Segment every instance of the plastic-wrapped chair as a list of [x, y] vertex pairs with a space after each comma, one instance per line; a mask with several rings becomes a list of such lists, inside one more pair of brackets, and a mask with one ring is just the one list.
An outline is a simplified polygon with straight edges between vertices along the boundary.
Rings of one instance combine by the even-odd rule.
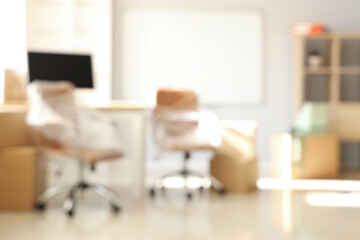
[[190, 157], [190, 152], [198, 150], [208, 150], [213, 151], [221, 144], [220, 125], [217, 116], [211, 113], [199, 111], [196, 92], [192, 90], [164, 89], [158, 89], [156, 95], [156, 105], [153, 110], [154, 124], [154, 139], [159, 151], [180, 151], [184, 153], [183, 168], [179, 171], [168, 174], [155, 180], [153, 185], [150, 190], [150, 195], [153, 197], [156, 193], [156, 189], [166, 189], [165, 183], [167, 178], [176, 177], [182, 177], [184, 180], [184, 186], [187, 198], [191, 199], [193, 195], [188, 186], [188, 181], [189, 177], [195, 177], [200, 178], [201, 182], [199, 190], [203, 191], [205, 187], [205, 182], [210, 182], [212, 187], [220, 194], [224, 194], [225, 190], [221, 182], [211, 175], [205, 176], [189, 170], [187, 164]]
[[100, 113], [93, 110], [77, 108], [74, 100], [73, 91], [74, 86], [70, 82], [62, 81], [57, 82], [39, 81], [35, 81], [28, 86], [28, 90], [30, 101], [30, 108], [28, 112], [26, 120], [28, 125], [34, 130], [38, 149], [41, 151], [48, 151], [71, 157], [79, 161], [79, 179], [77, 183], [70, 185], [63, 185], [50, 187], [36, 199], [35, 206], [38, 209], [44, 209], [48, 200], [61, 193], [67, 192], [68, 195], [64, 202], [63, 207], [64, 211], [71, 217], [74, 213], [77, 197], [83, 191], [87, 189], [91, 190], [109, 201], [114, 212], [120, 211], [120, 202], [117, 194], [101, 184], [89, 183], [84, 180], [84, 169], [87, 163], [94, 164], [99, 161], [110, 159], [116, 159], [122, 156], [121, 143], [115, 122]]

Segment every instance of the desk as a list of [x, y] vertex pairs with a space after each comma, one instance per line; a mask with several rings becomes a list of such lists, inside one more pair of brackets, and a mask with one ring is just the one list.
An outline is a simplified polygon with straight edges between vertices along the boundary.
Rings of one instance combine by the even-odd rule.
[[[132, 179], [131, 183], [133, 187], [131, 188], [133, 192], [133, 199], [139, 199], [143, 194], [145, 179], [145, 173], [144, 169], [145, 165], [145, 115], [146, 105], [140, 102], [136, 102], [119, 100], [115, 100], [107, 103], [102, 103], [86, 105], [86, 107], [99, 110], [117, 120], [125, 120], [130, 122], [131, 126], [129, 130], [131, 135], [131, 144], [130, 142], [129, 147], [131, 166], [131, 175]], [[29, 106], [25, 103], [13, 102], [0, 105], [0, 115], [3, 113], [15, 111], [26, 112]], [[126, 142], [126, 139], [122, 140]]]

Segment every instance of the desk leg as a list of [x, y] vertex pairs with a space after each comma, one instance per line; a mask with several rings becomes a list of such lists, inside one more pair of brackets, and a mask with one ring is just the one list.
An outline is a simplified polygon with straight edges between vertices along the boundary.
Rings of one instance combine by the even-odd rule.
[[133, 158], [131, 161], [134, 161], [133, 168], [132, 167], [133, 173], [133, 181], [135, 188], [133, 194], [135, 199], [139, 199], [143, 197], [145, 185], [145, 145], [145, 116], [144, 112], [138, 112], [132, 119], [132, 127], [131, 132], [132, 134], [133, 144], [131, 144], [131, 154]]
[[[144, 193], [145, 187], [145, 146], [146, 148], [145, 141], [145, 111], [118, 110], [120, 111], [113, 110], [110, 114], [115, 119], [130, 121], [130, 126], [129, 133], [131, 137], [129, 138], [131, 141], [130, 148], [128, 152], [129, 156], [127, 156], [132, 163], [131, 166], [131, 174], [132, 184], [131, 188], [133, 189], [132, 194], [133, 199], [137, 200], [142, 198]], [[125, 139], [122, 140], [125, 141]]]

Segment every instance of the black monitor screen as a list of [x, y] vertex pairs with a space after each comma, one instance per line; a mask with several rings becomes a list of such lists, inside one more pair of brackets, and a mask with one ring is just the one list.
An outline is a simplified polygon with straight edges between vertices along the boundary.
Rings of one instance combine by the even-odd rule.
[[66, 80], [71, 82], [78, 88], [93, 88], [93, 84], [91, 62], [91, 55], [68, 54], [29, 52], [28, 53], [29, 78], [30, 82], [36, 80], [42, 80], [57, 81]]

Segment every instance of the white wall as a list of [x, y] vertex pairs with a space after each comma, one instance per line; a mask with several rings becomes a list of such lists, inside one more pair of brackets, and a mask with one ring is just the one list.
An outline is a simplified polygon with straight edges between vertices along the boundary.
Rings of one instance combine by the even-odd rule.
[[111, 7], [112, 0], [103, 0], [81, 1], [76, 0], [58, 1], [48, 1], [26, 0], [26, 37], [27, 49], [35, 51], [91, 54], [92, 58], [92, 62], [95, 91], [83, 93], [81, 97], [91, 101], [107, 100], [110, 100], [111, 84], [111, 53], [112, 22]]
[[4, 102], [3, 101], [4, 95], [4, 69], [14, 69], [22, 73], [26, 71], [26, 57], [25, 24], [25, 0], [2, 0], [0, 3], [0, 71], [0, 103]]
[[[139, 0], [135, 1], [131, 0], [114, 0], [114, 12], [119, 17], [121, 13], [121, 9], [129, 7], [145, 7], [154, 8], [158, 7], [181, 8], [195, 8], [200, 9], [204, 8], [217, 9], [258, 9], [263, 10], [265, 17], [265, 101], [263, 105], [256, 107], [246, 107], [242, 106], [234, 107], [227, 107], [212, 109], [223, 118], [236, 119], [248, 119], [257, 121], [259, 126], [258, 133], [258, 154], [261, 160], [267, 160], [269, 156], [269, 138], [272, 133], [287, 131], [291, 125], [292, 119], [292, 70], [293, 66], [292, 57], [292, 38], [290, 34], [290, 28], [292, 24], [300, 22], [322, 22], [326, 24], [331, 31], [352, 32], [360, 32], [360, 1], [356, 0], [237, 0]], [[119, 88], [121, 66], [114, 66], [117, 70], [114, 74], [115, 78], [114, 87]], [[115, 48], [114, 59], [118, 58], [121, 54], [118, 48]], [[121, 36], [116, 34], [115, 41], [121, 43]], [[115, 95], [119, 89], [114, 89]], [[118, 22], [120, 18], [114, 18]]]

